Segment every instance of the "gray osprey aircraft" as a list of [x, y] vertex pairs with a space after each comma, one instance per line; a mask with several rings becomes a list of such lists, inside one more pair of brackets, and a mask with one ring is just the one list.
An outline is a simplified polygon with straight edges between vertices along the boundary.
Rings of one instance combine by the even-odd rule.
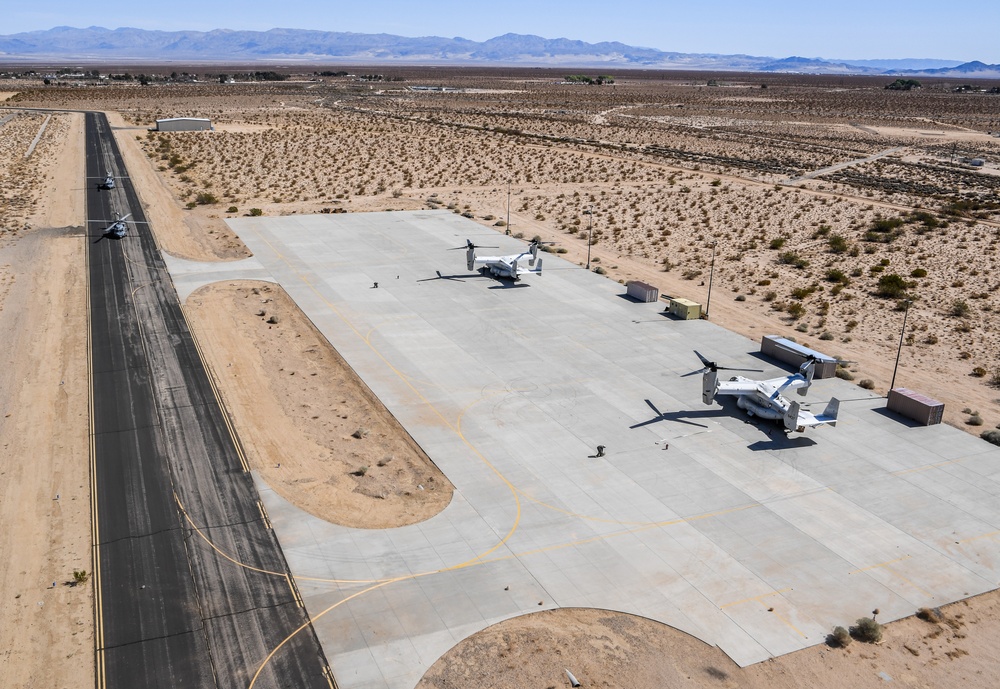
[[808, 358], [794, 375], [765, 380], [754, 380], [738, 375], [727, 381], [719, 381], [717, 372], [721, 370], [744, 371], [760, 371], [755, 369], [742, 369], [721, 366], [695, 351], [704, 368], [694, 373], [703, 373], [703, 402], [710, 406], [717, 395], [737, 395], [737, 406], [751, 416], [782, 422], [787, 432], [804, 432], [806, 428], [824, 425], [836, 426], [840, 401], [833, 397], [822, 414], [817, 415], [801, 410], [799, 402], [789, 400], [782, 395], [783, 391], [795, 389], [800, 396], [806, 395], [813, 379], [816, 362], [813, 358]]
[[[131, 213], [119, 217], [104, 228], [98, 241], [102, 238], [117, 239], [122, 239], [128, 235], [128, 226], [129, 222], [135, 223], [137, 221], [128, 221], [132, 214]], [[109, 222], [106, 220], [93, 220], [87, 222], [99, 223], [103, 224]]]
[[113, 190], [116, 186], [116, 182], [114, 177], [110, 171], [103, 177], [88, 177], [88, 179], [95, 179], [100, 180], [97, 184], [97, 188], [100, 190]]
[[[542, 274], [542, 260], [537, 257], [540, 242], [532, 241], [526, 251], [516, 254], [501, 256], [477, 256], [475, 250], [485, 248], [499, 248], [493, 247], [478, 246], [467, 239], [466, 247], [455, 247], [454, 249], [465, 249], [467, 253], [467, 269], [471, 271], [477, 270], [501, 278], [508, 278], [514, 281], [518, 281], [521, 275], [529, 273]], [[529, 267], [525, 268], [522, 264], [525, 258]]]

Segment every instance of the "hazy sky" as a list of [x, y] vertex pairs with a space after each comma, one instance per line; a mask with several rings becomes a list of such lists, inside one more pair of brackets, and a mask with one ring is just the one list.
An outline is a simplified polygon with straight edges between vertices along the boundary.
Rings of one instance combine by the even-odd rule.
[[166, 30], [208, 30], [216, 28], [263, 30], [278, 27], [422, 36], [431, 35], [482, 40], [510, 32], [554, 38], [565, 37], [589, 42], [612, 41], [669, 51], [836, 58], [936, 58], [1000, 63], [1000, 44], [995, 35], [1000, 22], [1000, 3], [988, 0], [846, 0], [826, 3], [731, 0], [710, 2], [558, 0], [507, 0], [485, 4], [463, 0], [440, 0], [430, 3], [395, 0], [331, 3], [318, 0], [246, 0], [238, 5], [181, 0], [162, 3], [110, 0], [82, 3], [77, 0], [49, 0], [43, 3], [11, 2], [0, 21], [0, 34], [68, 26], [131, 27]]

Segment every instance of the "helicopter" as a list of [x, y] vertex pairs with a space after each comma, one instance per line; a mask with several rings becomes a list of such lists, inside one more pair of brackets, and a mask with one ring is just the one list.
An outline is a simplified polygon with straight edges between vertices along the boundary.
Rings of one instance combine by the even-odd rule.
[[783, 377], [765, 380], [755, 380], [742, 376], [734, 376], [728, 381], [719, 381], [717, 371], [724, 370], [750, 372], [763, 372], [758, 369], [746, 369], [721, 366], [695, 351], [704, 368], [685, 375], [702, 373], [702, 400], [707, 405], [711, 405], [717, 395], [737, 395], [737, 406], [745, 411], [749, 416], [782, 422], [786, 433], [803, 432], [808, 428], [823, 425], [836, 426], [840, 401], [836, 398], [832, 398], [822, 414], [817, 415], [801, 410], [799, 402], [789, 400], [782, 395], [783, 391], [795, 389], [800, 396], [806, 395], [812, 382], [815, 371], [816, 361], [813, 357], [808, 358], [800, 367], [797, 373]]
[[[131, 213], [119, 217], [104, 229], [100, 238], [121, 239], [128, 235], [128, 220], [132, 214]], [[103, 223], [108, 221], [89, 221], [92, 222], [99, 222]], [[130, 221], [134, 223], [137, 221]]]
[[90, 177], [87, 179], [95, 179], [99, 180], [97, 185], [98, 190], [111, 190], [116, 188], [116, 181], [114, 175], [109, 171], [104, 177]]
[[[465, 249], [467, 254], [467, 269], [471, 271], [478, 269], [482, 272], [487, 272], [497, 278], [509, 278], [514, 281], [518, 281], [521, 275], [528, 273], [535, 273], [540, 275], [542, 271], [542, 259], [538, 259], [538, 251], [542, 242], [536, 241], [529, 243], [528, 249], [518, 254], [499, 256], [476, 256], [476, 250], [486, 248], [499, 248], [494, 246], [479, 246], [467, 239], [466, 247], [454, 247], [452, 250]], [[518, 264], [527, 257], [528, 269]]]

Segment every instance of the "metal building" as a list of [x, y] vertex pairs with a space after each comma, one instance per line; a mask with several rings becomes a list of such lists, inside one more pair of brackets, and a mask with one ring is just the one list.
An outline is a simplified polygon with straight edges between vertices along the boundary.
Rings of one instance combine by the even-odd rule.
[[173, 118], [160, 119], [156, 121], [156, 131], [200, 131], [213, 129], [210, 119], [204, 118], [179, 117]]
[[810, 356], [816, 361], [814, 378], [819, 379], [835, 376], [838, 363], [836, 359], [785, 338], [773, 335], [764, 335], [761, 342], [761, 353], [797, 367], [802, 365]]
[[681, 298], [671, 298], [668, 303], [667, 311], [673, 315], [686, 320], [699, 319], [701, 316], [701, 305], [693, 301]]

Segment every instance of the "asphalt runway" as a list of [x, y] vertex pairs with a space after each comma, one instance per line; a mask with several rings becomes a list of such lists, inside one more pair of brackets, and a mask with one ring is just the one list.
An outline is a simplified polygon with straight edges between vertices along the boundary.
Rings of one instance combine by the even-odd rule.
[[[92, 508], [94, 556], [97, 686], [118, 688], [193, 687], [331, 687], [330, 671], [246, 466], [183, 315], [176, 295], [104, 114], [86, 114], [87, 233], [90, 305]], [[119, 240], [101, 235], [111, 220], [124, 213], [132, 213], [128, 236]], [[109, 172], [117, 178], [115, 190], [98, 187]]]

